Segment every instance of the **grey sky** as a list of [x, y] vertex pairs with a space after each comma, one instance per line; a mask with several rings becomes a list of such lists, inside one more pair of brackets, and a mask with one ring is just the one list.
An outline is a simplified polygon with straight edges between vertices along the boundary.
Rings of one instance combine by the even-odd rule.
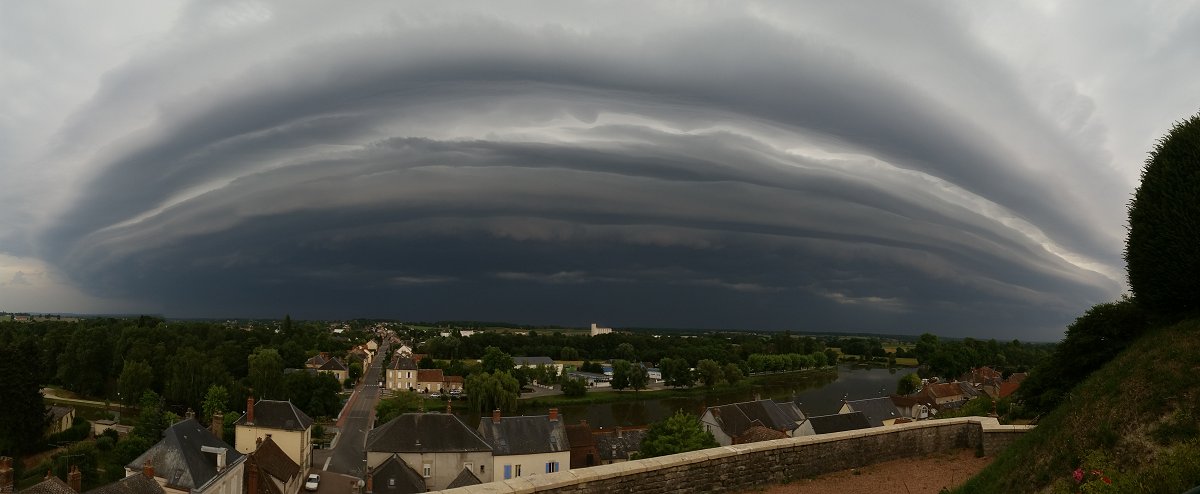
[[1116, 298], [1125, 288], [1122, 257], [1124, 211], [1146, 152], [1173, 121], [1200, 110], [1200, 96], [1188, 86], [1198, 75], [1200, 8], [1188, 3], [1113, 4], [1025, 2], [1000, 6], [905, 2], [852, 3], [540, 2], [419, 3], [225, 2], [150, 2], [0, 4], [0, 167], [8, 185], [0, 206], [0, 309], [40, 311], [151, 311], [179, 317], [269, 316], [505, 319], [533, 323], [872, 331], [1051, 340], [1087, 306]]

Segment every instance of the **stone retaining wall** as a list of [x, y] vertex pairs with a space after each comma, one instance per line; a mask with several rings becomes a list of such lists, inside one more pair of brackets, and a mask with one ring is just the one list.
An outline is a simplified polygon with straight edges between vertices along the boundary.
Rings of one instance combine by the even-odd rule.
[[925, 421], [846, 432], [784, 439], [724, 447], [548, 474], [531, 476], [439, 492], [446, 494], [523, 493], [646, 493], [650, 494], [742, 491], [886, 461], [982, 447], [985, 454], [993, 455], [1009, 445], [1032, 426], [1002, 426], [992, 417], [965, 417], [950, 419]]

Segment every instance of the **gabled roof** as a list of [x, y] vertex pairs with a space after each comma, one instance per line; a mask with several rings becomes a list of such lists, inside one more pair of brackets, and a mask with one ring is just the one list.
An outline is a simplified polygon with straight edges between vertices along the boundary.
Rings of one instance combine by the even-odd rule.
[[444, 378], [442, 369], [419, 369], [417, 373], [417, 382], [443, 382]]
[[450, 383], [463, 383], [464, 379], [462, 376], [446, 375], [443, 378], [443, 382]]
[[164, 494], [165, 492], [161, 485], [156, 481], [138, 472], [115, 482], [84, 492], [84, 494]]
[[313, 356], [306, 360], [305, 366], [319, 367], [327, 363], [328, 357], [326, 353], [319, 353]]
[[1015, 392], [1020, 386], [1020, 382], [1004, 382], [999, 386], [998, 395], [1001, 399], [1005, 398], [1009, 396]]
[[865, 415], [861, 412], [851, 412], [853, 413], [827, 415], [823, 416], [812, 416], [808, 418], [815, 434], [820, 434], [870, 428], [871, 425]]
[[494, 422], [492, 417], [481, 417], [478, 429], [479, 435], [492, 446], [493, 456], [565, 452], [570, 450], [570, 445], [567, 439], [565, 427], [561, 419], [552, 420], [546, 415], [524, 416], [502, 417], [498, 423]]
[[23, 494], [27, 493], [32, 494], [75, 494], [75, 492], [71, 487], [56, 476], [52, 475], [40, 482], [20, 491]]
[[74, 408], [67, 406], [59, 406], [53, 405], [47, 407], [47, 413], [54, 421], [58, 421], [70, 413], [74, 412]]
[[[315, 421], [289, 401], [271, 400], [263, 399], [254, 404], [254, 426], [259, 427], [293, 431], [303, 431], [308, 429]], [[236, 422], [236, 425], [246, 425], [247, 414], [243, 414]]]
[[925, 385], [921, 392], [935, 398], [942, 398], [962, 396], [963, 392], [957, 382], [953, 382], [949, 383], [933, 383]]
[[892, 395], [888, 397], [896, 407], [911, 407], [921, 403], [920, 398], [911, 395], [907, 396], [897, 395]]
[[709, 407], [707, 411], [711, 411], [714, 419], [720, 426], [723, 432], [731, 438], [741, 436], [752, 426], [757, 424], [772, 429], [786, 431], [792, 431], [798, 427], [797, 422], [804, 420], [803, 414], [791, 403], [781, 404], [769, 399], [738, 403]]
[[981, 394], [980, 391], [975, 389], [970, 383], [959, 381], [957, 383], [962, 391], [963, 395], [969, 398], [978, 396]]
[[[267, 435], [255, 450], [247, 455], [247, 466], [243, 474], [243, 490], [245, 494], [293, 494], [286, 492], [286, 484], [302, 473], [300, 466], [287, 455], [274, 441], [271, 437]], [[251, 465], [257, 468], [259, 477], [257, 483], [258, 492], [249, 492], [249, 474]]]
[[540, 365], [551, 366], [555, 365], [554, 361], [550, 357], [544, 356], [534, 356], [532, 357], [513, 357], [514, 364], [518, 366], [535, 366]]
[[464, 468], [460, 473], [447, 487], [447, 489], [451, 489], [455, 488], [481, 484], [481, 480], [472, 473], [470, 469]]
[[366, 441], [366, 449], [370, 452], [421, 452], [425, 453], [491, 451], [491, 447], [455, 415], [439, 413], [406, 413], [370, 431]]
[[[571, 468], [580, 468], [594, 465], [598, 463], [599, 459], [599, 453], [596, 447], [594, 437], [591, 428], [584, 420], [580, 424], [572, 425], [565, 425], [568, 442], [570, 446], [571, 460]], [[592, 465], [588, 464], [588, 455], [592, 455]]]
[[391, 368], [395, 370], [416, 370], [418, 369], [416, 360], [410, 357], [395, 357], [392, 362]]
[[602, 432], [593, 434], [600, 457], [604, 460], [611, 461], [615, 459], [622, 460], [628, 460], [630, 454], [640, 450], [640, 445], [647, 432], [645, 429], [624, 429], [618, 432]]
[[733, 442], [736, 444], [743, 444], [770, 440], [779, 439], [783, 439], [789, 437], [787, 433], [761, 426], [756, 424], [747, 429], [742, 435], [735, 437]]
[[186, 489], [199, 488], [218, 475], [216, 464], [216, 454], [202, 452], [201, 447], [226, 448], [226, 464], [231, 465], [243, 455], [219, 438], [193, 418], [189, 418], [176, 423], [164, 430], [162, 439], [148, 450], [125, 466], [132, 471], [141, 471], [145, 462], [149, 459], [154, 468], [156, 477], [164, 478], [168, 486]]
[[330, 359], [318, 368], [323, 371], [348, 371], [348, 367], [338, 358], [335, 357]]
[[884, 420], [894, 420], [902, 416], [890, 397], [880, 397], [860, 400], [850, 400], [845, 402], [852, 412], [862, 412], [869, 422], [872, 427], [878, 427], [884, 425]]
[[399, 494], [422, 493], [427, 491], [425, 480], [422, 476], [394, 454], [372, 471], [372, 488], [374, 493]]

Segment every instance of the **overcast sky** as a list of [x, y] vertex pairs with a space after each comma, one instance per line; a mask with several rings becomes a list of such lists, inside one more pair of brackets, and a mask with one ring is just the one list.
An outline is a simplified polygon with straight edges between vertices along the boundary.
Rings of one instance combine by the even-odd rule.
[[824, 330], [1057, 340], [1066, 324], [1092, 304], [1113, 300], [1126, 290], [1122, 258], [1125, 211], [1146, 153], [1173, 122], [1200, 110], [1200, 5], [1193, 2], [652, 2], [290, 2], [148, 0], [112, 2], [2, 2], [0, 14], [0, 310], [46, 312], [152, 312], [174, 317], [237, 317], [475, 319], [541, 324]]

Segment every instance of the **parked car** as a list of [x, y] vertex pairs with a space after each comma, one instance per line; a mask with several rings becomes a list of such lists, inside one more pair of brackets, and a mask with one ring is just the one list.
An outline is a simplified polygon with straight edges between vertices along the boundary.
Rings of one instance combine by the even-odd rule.
[[306, 491], [317, 491], [319, 484], [320, 480], [320, 476], [316, 474], [310, 474], [307, 478], [304, 486]]

